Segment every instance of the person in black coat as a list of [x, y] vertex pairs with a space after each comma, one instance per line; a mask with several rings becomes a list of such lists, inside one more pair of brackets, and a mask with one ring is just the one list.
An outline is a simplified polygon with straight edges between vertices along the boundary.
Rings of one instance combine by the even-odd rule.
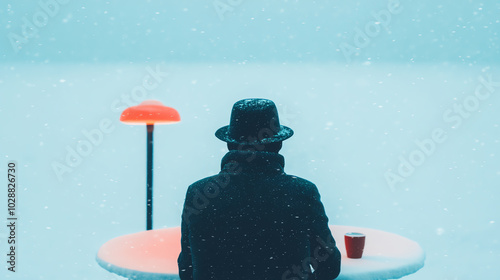
[[187, 191], [182, 215], [181, 236], [182, 250], [178, 258], [179, 275], [181, 280], [205, 280], [209, 279], [224, 280], [326, 280], [334, 279], [339, 275], [341, 256], [328, 226], [328, 220], [317, 187], [312, 183], [296, 176], [288, 175], [284, 172], [284, 157], [278, 153], [282, 146], [282, 141], [291, 137], [293, 132], [290, 128], [280, 125], [276, 106], [272, 101], [264, 99], [245, 99], [235, 103], [232, 111], [230, 125], [217, 130], [216, 137], [228, 143], [229, 152], [223, 157], [219, 174], [200, 180], [190, 185]]

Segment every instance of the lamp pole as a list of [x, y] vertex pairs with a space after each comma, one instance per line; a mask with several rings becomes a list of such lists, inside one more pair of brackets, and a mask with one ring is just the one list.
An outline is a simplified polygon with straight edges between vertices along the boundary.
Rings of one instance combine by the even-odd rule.
[[151, 230], [153, 227], [153, 222], [152, 218], [153, 214], [153, 138], [154, 124], [147, 124], [147, 218], [146, 216], [147, 221], [146, 230]]

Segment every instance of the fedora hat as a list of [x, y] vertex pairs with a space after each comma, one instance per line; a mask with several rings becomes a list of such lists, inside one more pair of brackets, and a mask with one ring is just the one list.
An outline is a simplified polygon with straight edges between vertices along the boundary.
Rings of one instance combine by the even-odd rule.
[[266, 99], [251, 98], [253, 99], [244, 99], [236, 102], [233, 106], [229, 125], [221, 128], [216, 131], [215, 136], [219, 139], [225, 142], [248, 145], [263, 144], [278, 142], [288, 139], [293, 135], [293, 130], [287, 126], [280, 125], [278, 113], [276, 106], [273, 101]]

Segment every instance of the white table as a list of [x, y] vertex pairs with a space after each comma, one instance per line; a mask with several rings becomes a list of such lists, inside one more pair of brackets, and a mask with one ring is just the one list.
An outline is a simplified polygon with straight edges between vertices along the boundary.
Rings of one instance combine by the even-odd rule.
[[[405, 276], [414, 273], [424, 266], [425, 256], [423, 249], [415, 242], [399, 235], [383, 231], [373, 229], [348, 226], [330, 226], [338, 247], [342, 255], [341, 266], [341, 273], [337, 279], [342, 280], [354, 279], [361, 280], [397, 279]], [[346, 254], [343, 234], [348, 232], [360, 232], [366, 235], [365, 247], [362, 259], [349, 259]]]
[[[416, 242], [395, 234], [374, 229], [346, 226], [330, 226], [338, 247], [342, 254], [341, 273], [337, 279], [342, 280], [356, 279], [358, 280], [397, 279], [415, 272], [424, 266], [425, 255], [422, 249]], [[181, 236], [180, 227], [175, 227], [141, 232], [117, 237], [105, 243], [98, 252], [96, 259], [100, 266], [113, 273], [131, 279], [178, 279], [177, 258], [181, 250], [180, 241]], [[346, 255], [343, 235], [348, 232], [363, 232], [366, 236], [366, 243], [363, 258], [359, 259], [349, 259]]]

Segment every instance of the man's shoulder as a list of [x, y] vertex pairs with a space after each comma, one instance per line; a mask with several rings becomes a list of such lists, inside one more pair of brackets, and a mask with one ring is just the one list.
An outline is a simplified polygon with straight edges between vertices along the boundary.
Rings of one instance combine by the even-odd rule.
[[189, 189], [197, 188], [205, 186], [211, 182], [216, 182], [219, 176], [219, 174], [214, 175], [210, 176], [198, 180], [191, 184], [188, 188]]
[[316, 185], [312, 182], [304, 178], [294, 175], [289, 174], [285, 174], [284, 176], [286, 179], [287, 180], [293, 183], [302, 185], [305, 187], [316, 187]]
[[[318, 193], [318, 189], [316, 185], [312, 182], [304, 178], [294, 175], [287, 174], [283, 174], [275, 177], [271, 180], [278, 180], [273, 183], [275, 184], [295, 192], [300, 193], [314, 194]], [[231, 183], [231, 177], [224, 173], [220, 173], [211, 176], [200, 179], [191, 184], [188, 188], [188, 193], [192, 193], [198, 191], [202, 191], [213, 186], [220, 188], [224, 188], [226, 185]]]
[[316, 192], [317, 192], [317, 186], [312, 182], [304, 178], [295, 175], [291, 175], [287, 174], [288, 175], [284, 175], [284, 177], [282, 180], [286, 185], [291, 186], [298, 188], [303, 191]]

